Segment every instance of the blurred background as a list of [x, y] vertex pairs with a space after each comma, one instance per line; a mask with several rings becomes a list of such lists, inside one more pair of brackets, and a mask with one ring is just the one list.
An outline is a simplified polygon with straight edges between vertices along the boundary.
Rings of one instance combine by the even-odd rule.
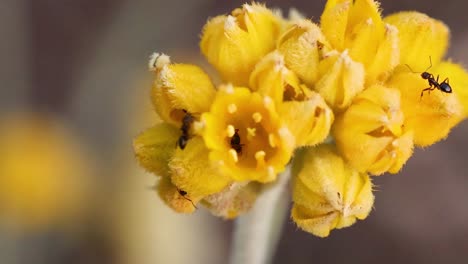
[[[0, 174], [17, 173], [19, 177], [0, 177], [0, 264], [35, 263], [97, 263], [101, 264], [154, 263], [226, 263], [233, 223], [211, 216], [202, 209], [191, 215], [176, 214], [162, 204], [156, 194], [149, 190], [155, 178], [138, 167], [133, 157], [132, 138], [156, 121], [148, 96], [152, 76], [147, 70], [147, 58], [154, 51], [170, 54], [173, 61], [207, 65], [198, 51], [199, 34], [208, 17], [229, 12], [245, 2], [241, 1], [125, 0], [0, 0], [0, 7], [0, 101]], [[447, 140], [423, 150], [418, 149], [399, 175], [388, 175], [374, 179], [377, 186], [375, 209], [366, 220], [346, 229], [334, 231], [329, 238], [320, 239], [297, 229], [291, 220], [287, 220], [273, 263], [468, 263], [468, 122], [464, 122], [453, 130]], [[465, 65], [468, 61], [467, 2], [430, 0], [382, 0], [383, 15], [402, 10], [417, 10], [444, 21], [452, 29], [452, 41], [448, 56]], [[268, 7], [281, 7], [286, 14], [290, 7], [295, 7], [317, 23], [326, 1], [277, 1], [266, 1]]]

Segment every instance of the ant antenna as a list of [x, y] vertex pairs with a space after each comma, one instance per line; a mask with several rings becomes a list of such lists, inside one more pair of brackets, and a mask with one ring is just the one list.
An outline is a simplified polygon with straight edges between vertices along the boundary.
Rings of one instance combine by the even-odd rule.
[[412, 73], [419, 73], [414, 71], [413, 71], [411, 67], [407, 64], [405, 64], [409, 69]]
[[[428, 70], [432, 67], [432, 63], [431, 56], [429, 56], [430, 64], [430, 66], [423, 72], [427, 72], [427, 70]], [[417, 72], [413, 71], [411, 67], [407, 64], [405, 64], [409, 69], [412, 73], [423, 73], [421, 72]]]
[[432, 66], [432, 63], [431, 56], [429, 56], [430, 64], [430, 65], [425, 71], [426, 73], [428, 69], [429, 70]]

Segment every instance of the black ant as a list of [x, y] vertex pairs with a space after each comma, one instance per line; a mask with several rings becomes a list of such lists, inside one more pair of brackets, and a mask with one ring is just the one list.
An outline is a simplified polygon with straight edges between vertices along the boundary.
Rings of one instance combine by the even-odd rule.
[[[425, 80], [428, 80], [429, 87], [422, 90], [420, 98], [421, 97], [422, 98], [424, 92], [427, 91], [429, 92], [435, 89], [437, 89], [445, 93], [452, 93], [452, 89], [449, 83], [449, 78], [445, 78], [442, 83], [439, 83], [439, 74], [435, 80], [434, 75], [426, 71], [429, 70], [432, 66], [432, 62], [431, 57], [429, 57], [430, 61], [430, 65], [425, 71], [421, 73], [421, 77]], [[410, 72], [417, 73], [412, 70], [408, 64], [404, 64], [412, 71]]]
[[191, 199], [190, 199], [186, 196], [187, 194], [187, 192], [181, 189], [179, 189], [177, 188], [179, 194], [185, 199], [191, 202], [194, 207], [194, 208], [198, 209], [197, 208]]
[[185, 147], [190, 137], [189, 134], [190, 127], [193, 121], [194, 121], [194, 117], [184, 109], [183, 110], [183, 111], [185, 114], [182, 120], [182, 124], [181, 128], [182, 134], [179, 138], [178, 141], [178, 146], [183, 150]]
[[230, 141], [230, 145], [238, 154], [242, 154], [242, 146], [245, 144], [241, 144], [241, 140], [239, 135], [238, 133], [239, 129], [235, 129], [235, 132]]

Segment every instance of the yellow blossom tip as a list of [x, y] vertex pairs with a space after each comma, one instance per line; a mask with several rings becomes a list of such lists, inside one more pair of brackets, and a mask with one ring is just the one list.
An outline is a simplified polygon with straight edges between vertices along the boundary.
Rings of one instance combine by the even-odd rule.
[[160, 70], [166, 65], [170, 64], [170, 58], [168, 55], [157, 53], [156, 52], [151, 54], [148, 63], [148, 69], [151, 71], [155, 71]]

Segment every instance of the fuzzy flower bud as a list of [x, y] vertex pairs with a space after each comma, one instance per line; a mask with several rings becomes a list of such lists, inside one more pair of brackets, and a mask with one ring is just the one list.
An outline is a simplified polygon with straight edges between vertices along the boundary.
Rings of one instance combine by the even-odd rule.
[[152, 91], [152, 100], [156, 110], [159, 115], [163, 120], [176, 126], [180, 126], [181, 119], [183, 109], [191, 113], [201, 113], [207, 111], [211, 102], [214, 98], [215, 90], [208, 75], [198, 66], [186, 64], [172, 64], [167, 55], [154, 53], [149, 62], [150, 70], [155, 72], [156, 76]]
[[365, 72], [362, 64], [354, 61], [350, 58], [347, 51], [340, 54], [333, 52], [327, 55], [328, 57], [320, 62], [319, 71], [320, 78], [315, 85], [315, 89], [335, 111], [343, 110], [348, 107], [355, 96], [364, 89], [364, 80]]
[[350, 226], [358, 219], [362, 220], [366, 218], [370, 212], [374, 201], [374, 197], [372, 193], [372, 184], [368, 175], [364, 173], [359, 173], [347, 164], [336, 152], [333, 146], [329, 145], [322, 145], [318, 147], [305, 149], [301, 154], [301, 158], [296, 158], [297, 164], [294, 164], [297, 176], [294, 180], [293, 189], [293, 201], [292, 218], [300, 228], [317, 236], [322, 237], [327, 237], [332, 229], [338, 229]]
[[316, 82], [319, 75], [318, 72], [318, 65], [324, 51], [329, 49], [329, 45], [326, 40], [319, 27], [310, 21], [308, 20], [300, 20], [291, 26], [280, 38], [278, 42], [278, 49], [285, 57], [286, 66], [296, 73], [304, 83], [311, 86]]
[[216, 17], [208, 21], [204, 28], [200, 45], [202, 52], [213, 66], [218, 70], [225, 82], [231, 82], [237, 85], [247, 85], [249, 76], [255, 65], [261, 58], [275, 48], [276, 40], [280, 32], [281, 23], [281, 19], [275, 15], [263, 5], [254, 3], [250, 4], [244, 4], [242, 8], [235, 9], [229, 16], [224, 15]]

